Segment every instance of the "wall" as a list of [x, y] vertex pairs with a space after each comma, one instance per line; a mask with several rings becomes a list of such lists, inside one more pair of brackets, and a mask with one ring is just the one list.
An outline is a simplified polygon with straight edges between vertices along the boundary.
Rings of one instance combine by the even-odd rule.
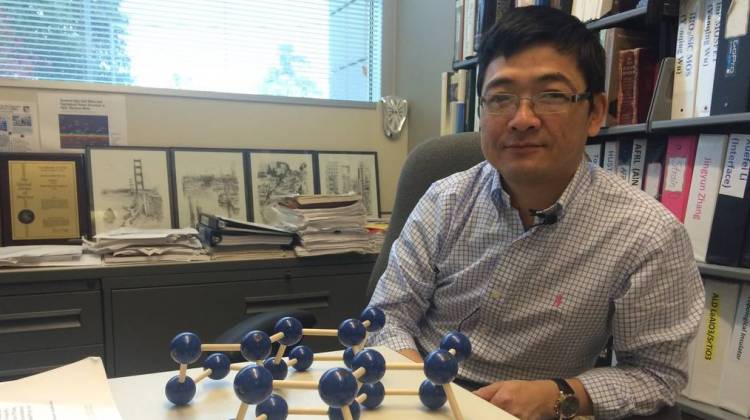
[[[131, 145], [248, 148], [299, 149], [373, 151], [378, 153], [381, 210], [388, 212], [392, 209], [398, 175], [407, 152], [408, 134], [406, 129], [397, 140], [390, 140], [383, 135], [380, 110], [375, 108], [350, 108], [212, 99], [126, 93], [126, 104], [128, 140]], [[0, 87], [0, 100], [36, 101], [36, 95], [41, 89], [10, 87]]]
[[396, 91], [398, 95], [409, 100], [409, 150], [413, 149], [420, 142], [440, 135], [440, 88], [442, 72], [451, 71], [453, 55], [455, 16], [455, 0], [399, 0], [397, 11], [398, 42], [396, 49]]

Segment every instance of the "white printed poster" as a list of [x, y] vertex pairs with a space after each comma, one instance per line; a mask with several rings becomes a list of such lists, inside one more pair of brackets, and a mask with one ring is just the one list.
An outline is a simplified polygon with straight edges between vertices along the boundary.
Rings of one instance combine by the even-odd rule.
[[52, 151], [63, 149], [82, 149], [88, 146], [127, 146], [125, 97], [121, 95], [99, 95], [44, 93], [38, 94], [41, 141], [42, 149]]
[[40, 146], [38, 126], [36, 104], [31, 102], [0, 101], [0, 152], [34, 152], [40, 150]]

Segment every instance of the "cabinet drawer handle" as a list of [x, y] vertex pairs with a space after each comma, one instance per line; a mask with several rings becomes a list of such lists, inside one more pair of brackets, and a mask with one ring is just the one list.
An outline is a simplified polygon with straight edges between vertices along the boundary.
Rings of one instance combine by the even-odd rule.
[[255, 297], [245, 297], [245, 314], [250, 315], [284, 309], [290, 310], [295, 309], [313, 310], [314, 309], [325, 309], [329, 308], [330, 293], [326, 292], [318, 292], [316, 293], [289, 294]]
[[81, 315], [83, 309], [66, 309], [64, 310], [58, 310], [8, 314], [0, 315], [0, 334], [27, 332], [62, 329], [79, 328], [82, 326]]

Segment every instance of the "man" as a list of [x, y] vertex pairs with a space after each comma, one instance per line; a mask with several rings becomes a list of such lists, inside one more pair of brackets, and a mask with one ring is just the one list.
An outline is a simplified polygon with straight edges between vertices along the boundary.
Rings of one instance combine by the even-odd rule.
[[[437, 182], [421, 198], [392, 248], [387, 267], [370, 302], [386, 311], [387, 325], [372, 341], [391, 347], [414, 360], [436, 348], [445, 332], [459, 329], [470, 338], [475, 352], [461, 366], [458, 378], [486, 385], [475, 393], [520, 418], [569, 418], [593, 413], [599, 419], [651, 414], [665, 405], [672, 405], [687, 379], [686, 349], [697, 329], [703, 305], [703, 288], [685, 229], [661, 204], [585, 159], [584, 148], [587, 138], [596, 135], [605, 116], [604, 53], [595, 36], [577, 19], [550, 7], [530, 7], [511, 10], [488, 34], [479, 53], [478, 93], [481, 97], [481, 143], [486, 162]], [[592, 364], [612, 335], [618, 366], [594, 368]]]

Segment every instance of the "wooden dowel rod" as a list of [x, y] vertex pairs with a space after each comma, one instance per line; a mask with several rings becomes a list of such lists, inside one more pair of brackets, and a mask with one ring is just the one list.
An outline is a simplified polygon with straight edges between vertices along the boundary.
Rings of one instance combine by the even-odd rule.
[[352, 373], [353, 376], [358, 379], [362, 377], [365, 373], [366, 375], [366, 370], [364, 367], [360, 367], [355, 370]]
[[410, 362], [405, 363], [386, 363], [386, 371], [389, 370], [423, 370], [424, 364], [422, 363]]
[[288, 408], [288, 415], [328, 415], [328, 409], [317, 408]]
[[285, 334], [283, 332], [279, 332], [270, 336], [270, 340], [273, 344], [274, 343], [280, 340], [285, 337]]
[[230, 364], [230, 370], [237, 371], [238, 371], [249, 365], [252, 362], [239, 362], [241, 363], [236, 363]]
[[363, 394], [359, 394], [355, 399], [358, 403], [362, 404], [367, 398], [367, 394], [365, 393], [361, 393]]
[[369, 328], [371, 324], [371, 321], [370, 320], [366, 320], [362, 322], [363, 326], [365, 326], [365, 328]]
[[456, 354], [456, 350], [452, 348], [448, 351], [451, 355], [455, 356]]
[[256, 420], [267, 420], [267, 416], [266, 414], [262, 414], [258, 416], [257, 415]]
[[240, 351], [241, 344], [233, 344], [229, 343], [223, 344], [207, 344], [201, 344], [201, 350], [205, 352], [208, 351]]
[[343, 406], [341, 408], [344, 420], [353, 420], [353, 419], [349, 406]]
[[299, 361], [295, 358], [288, 360], [287, 365], [289, 367], [294, 367], [298, 362]]
[[446, 394], [451, 410], [453, 413], [455, 420], [462, 420], [464, 419], [457, 401], [452, 389], [451, 382], [443, 385], [444, 390]]
[[179, 367], [179, 377], [178, 382], [180, 383], [184, 383], [187, 375], [187, 364], [180, 364]]
[[418, 390], [410, 389], [398, 389], [396, 388], [392, 389], [386, 388], [385, 391], [385, 395], [394, 395], [399, 396], [397, 395], [408, 396], [417, 395], [419, 394]]
[[287, 347], [286, 345], [282, 344], [280, 344], [277, 352], [274, 359], [273, 363], [277, 366], [280, 362]]
[[318, 383], [316, 382], [299, 381], [283, 380], [273, 380], [273, 387], [276, 389], [318, 389]]
[[313, 359], [315, 361], [342, 361], [343, 359], [343, 353], [339, 353], [341, 354], [333, 355], [328, 355], [314, 354]]
[[195, 383], [197, 384], [198, 383], [207, 377], [211, 375], [212, 371], [210, 368], [208, 368], [201, 372], [199, 375], [195, 377], [194, 382]]
[[303, 335], [316, 336], [338, 336], [338, 331], [335, 329], [303, 329]]
[[238, 412], [236, 416], [236, 420], [244, 420], [248, 407], [247, 403], [242, 402], [239, 408]]

